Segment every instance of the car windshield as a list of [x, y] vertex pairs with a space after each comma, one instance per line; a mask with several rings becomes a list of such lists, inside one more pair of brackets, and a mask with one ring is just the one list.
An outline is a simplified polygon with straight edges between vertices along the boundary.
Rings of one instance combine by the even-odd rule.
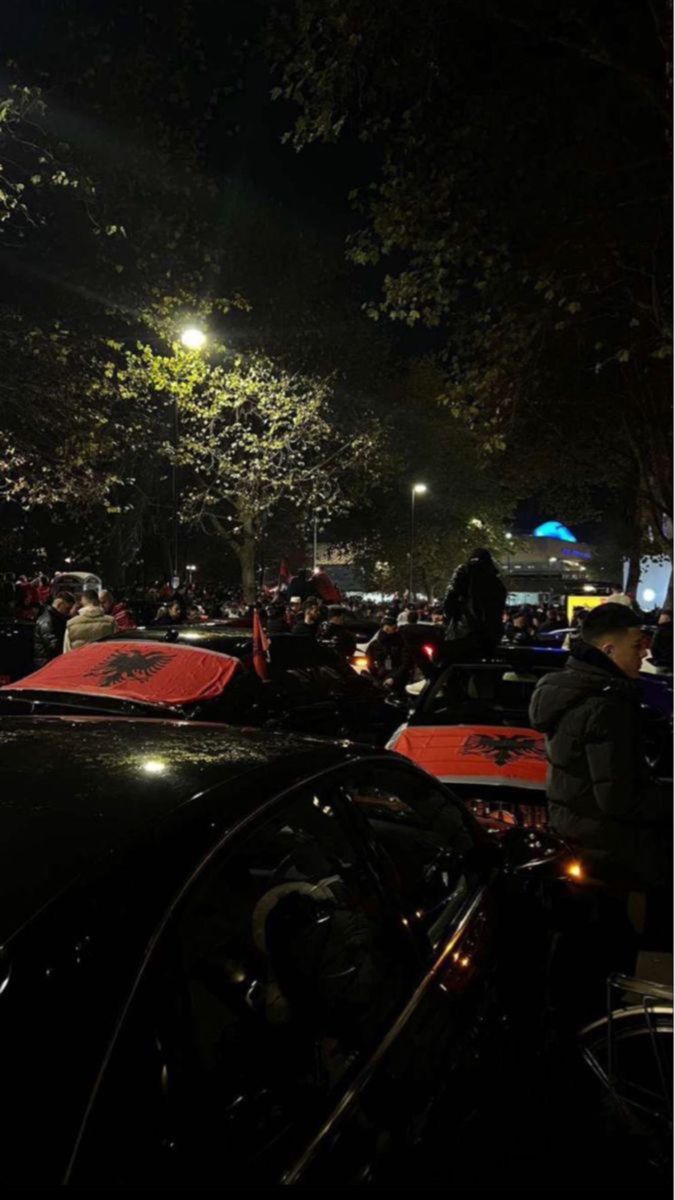
[[505, 664], [463, 664], [448, 667], [433, 685], [425, 690], [413, 718], [415, 724], [461, 723], [480, 724], [501, 724], [527, 727], [529, 723], [528, 713], [529, 703], [538, 679], [547, 672], [545, 668], [513, 666]]

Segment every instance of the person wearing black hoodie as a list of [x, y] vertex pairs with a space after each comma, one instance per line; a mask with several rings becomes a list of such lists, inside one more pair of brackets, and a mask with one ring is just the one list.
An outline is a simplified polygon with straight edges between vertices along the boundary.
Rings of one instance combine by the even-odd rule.
[[456, 569], [444, 600], [444, 614], [447, 621], [446, 640], [441, 657], [443, 665], [453, 662], [469, 661], [476, 656], [488, 656], [494, 652], [501, 639], [503, 630], [503, 614], [507, 593], [490, 552], [486, 549], [477, 549], [470, 557], [467, 563], [461, 565]]
[[639, 617], [624, 605], [602, 604], [587, 614], [565, 667], [540, 679], [530, 703], [530, 724], [545, 735], [549, 772], [547, 791], [551, 826], [561, 837], [578, 846], [591, 874], [626, 893], [632, 890], [669, 889], [672, 872], [672, 796], [668, 787], [648, 776], [641, 739], [640, 697], [636, 682], [645, 652]]

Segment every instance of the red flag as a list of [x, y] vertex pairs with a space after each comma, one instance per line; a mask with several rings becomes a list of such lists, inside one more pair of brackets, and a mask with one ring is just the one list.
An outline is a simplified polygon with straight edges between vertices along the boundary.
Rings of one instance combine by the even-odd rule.
[[261, 680], [265, 681], [269, 680], [267, 653], [269, 649], [269, 639], [262, 626], [259, 611], [255, 608], [253, 616], [253, 663], [254, 669]]

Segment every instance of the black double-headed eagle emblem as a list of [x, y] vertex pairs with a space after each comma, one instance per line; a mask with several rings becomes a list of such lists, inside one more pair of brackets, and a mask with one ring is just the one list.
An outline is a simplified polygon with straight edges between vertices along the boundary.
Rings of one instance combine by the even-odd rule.
[[125, 648], [113, 652], [110, 657], [87, 673], [86, 678], [95, 678], [102, 688], [109, 687], [128, 681], [141, 681], [149, 679], [169, 661], [173, 656], [162, 651], [130, 650]]
[[499, 735], [477, 734], [469, 737], [462, 748], [462, 755], [480, 754], [489, 758], [498, 766], [504, 766], [519, 758], [533, 758], [537, 760], [545, 760], [545, 751], [543, 745], [532, 738], [524, 735]]

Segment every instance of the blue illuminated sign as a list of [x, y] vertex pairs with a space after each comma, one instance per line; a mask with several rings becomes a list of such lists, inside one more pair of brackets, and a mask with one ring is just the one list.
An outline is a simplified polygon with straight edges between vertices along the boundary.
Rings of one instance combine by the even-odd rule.
[[577, 539], [567, 527], [556, 521], [548, 521], [537, 527], [534, 531], [534, 537], [548, 538], [562, 541], [575, 543]]

